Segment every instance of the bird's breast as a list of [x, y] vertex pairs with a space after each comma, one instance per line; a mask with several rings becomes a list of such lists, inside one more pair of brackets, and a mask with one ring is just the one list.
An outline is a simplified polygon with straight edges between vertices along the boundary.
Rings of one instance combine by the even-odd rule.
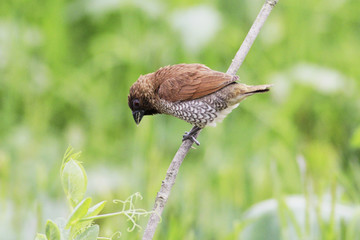
[[172, 102], [163, 101], [162, 112], [176, 117], [186, 121], [198, 127], [202, 128], [208, 125], [211, 126], [216, 126], [216, 124], [222, 121], [238, 104], [232, 106], [228, 106], [226, 102], [222, 99], [218, 97], [214, 96], [209, 96], [207, 97], [189, 101], [185, 101], [172, 103]]

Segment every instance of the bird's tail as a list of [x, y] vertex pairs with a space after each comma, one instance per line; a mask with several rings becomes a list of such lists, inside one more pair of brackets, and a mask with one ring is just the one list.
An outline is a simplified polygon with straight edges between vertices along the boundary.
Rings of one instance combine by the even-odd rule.
[[257, 85], [253, 86], [240, 83], [234, 84], [234, 86], [235, 89], [231, 92], [235, 95], [229, 99], [229, 103], [231, 104], [235, 104], [238, 103], [247, 97], [252, 95], [258, 93], [268, 92], [269, 91], [272, 84], [261, 85]]
[[244, 87], [245, 92], [243, 94], [251, 95], [257, 93], [267, 92], [269, 91], [271, 86], [272, 86], [272, 84], [260, 85], [251, 86], [243, 84], [241, 84], [245, 86]]

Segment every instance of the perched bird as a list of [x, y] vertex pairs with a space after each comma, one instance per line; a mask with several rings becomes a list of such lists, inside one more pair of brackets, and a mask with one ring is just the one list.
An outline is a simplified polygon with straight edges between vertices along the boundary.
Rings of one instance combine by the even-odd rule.
[[168, 114], [186, 121], [194, 126], [190, 132], [185, 134], [183, 140], [188, 139], [192, 139], [197, 145], [199, 143], [194, 136], [198, 131], [206, 126], [215, 126], [225, 118], [232, 110], [238, 106], [240, 101], [253, 94], [269, 91], [270, 85], [265, 85], [251, 86], [237, 82], [239, 77], [212, 70], [206, 66], [201, 64], [179, 64], [161, 68], [155, 72], [140, 76], [136, 82], [131, 86], [128, 98], [128, 104], [131, 110], [136, 124], [139, 124], [144, 115], [163, 114]]

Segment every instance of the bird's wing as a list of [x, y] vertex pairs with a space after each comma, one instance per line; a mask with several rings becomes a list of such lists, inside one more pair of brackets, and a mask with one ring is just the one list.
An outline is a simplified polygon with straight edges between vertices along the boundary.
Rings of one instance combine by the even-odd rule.
[[159, 84], [158, 93], [160, 98], [173, 102], [191, 100], [199, 98], [215, 92], [232, 83], [239, 79], [237, 78], [239, 77], [212, 70], [204, 65], [200, 64], [180, 64], [166, 67], [159, 70], [155, 73]]

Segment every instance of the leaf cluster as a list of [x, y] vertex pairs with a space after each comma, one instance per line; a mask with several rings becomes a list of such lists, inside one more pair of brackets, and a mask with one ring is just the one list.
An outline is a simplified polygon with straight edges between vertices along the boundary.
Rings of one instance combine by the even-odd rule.
[[87, 175], [79, 159], [81, 152], [73, 153], [73, 148], [69, 146], [64, 155], [60, 171], [60, 176], [62, 184], [71, 212], [67, 219], [60, 219], [57, 221], [48, 220], [45, 227], [45, 234], [38, 233], [35, 238], [35, 240], [66, 240], [70, 239], [79, 240], [90, 240], [103, 239], [114, 240], [120, 238], [121, 234], [121, 231], [116, 232], [109, 237], [99, 237], [100, 227], [99, 225], [94, 223], [95, 219], [106, 218], [121, 215], [125, 215], [131, 223], [131, 226], [126, 230], [130, 232], [137, 228], [141, 229], [141, 226], [136, 222], [139, 217], [148, 215], [150, 212], [143, 209], [137, 209], [133, 203], [138, 199], [143, 199], [139, 192], [128, 197], [125, 201], [119, 200], [115, 200], [112, 202], [122, 204], [121, 210], [117, 212], [100, 215], [99, 214], [103, 209], [107, 201], [102, 201], [92, 206], [91, 207], [92, 197], [85, 197], [87, 186]]

